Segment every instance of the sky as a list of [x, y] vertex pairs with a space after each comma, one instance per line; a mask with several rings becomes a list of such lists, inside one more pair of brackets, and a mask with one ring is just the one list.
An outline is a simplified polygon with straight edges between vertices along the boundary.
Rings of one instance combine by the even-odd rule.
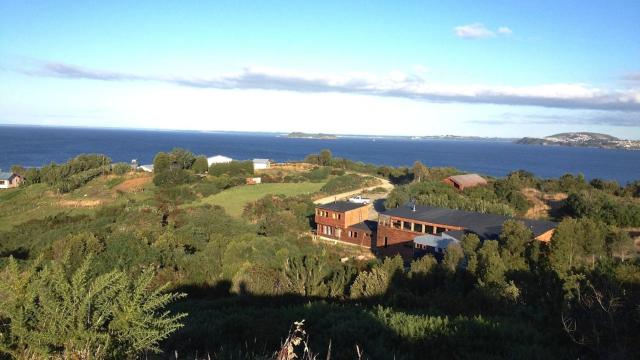
[[544, 136], [567, 131], [596, 131], [628, 139], [640, 139], [640, 0], [576, 1], [330, 1], [116, 1], [0, 1], [0, 124], [14, 124], [227, 131], [312, 132], [382, 135], [452, 135], [503, 137]]

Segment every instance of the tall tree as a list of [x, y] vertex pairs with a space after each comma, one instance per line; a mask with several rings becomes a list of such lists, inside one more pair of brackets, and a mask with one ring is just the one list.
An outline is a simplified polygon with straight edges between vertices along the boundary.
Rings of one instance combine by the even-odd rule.
[[428, 176], [429, 172], [428, 168], [421, 162], [419, 161], [415, 161], [413, 167], [412, 171], [414, 179], [414, 181], [419, 182], [423, 180]]
[[526, 266], [524, 258], [526, 247], [533, 239], [533, 235], [531, 231], [522, 221], [512, 220], [508, 220], [504, 222], [500, 236], [501, 254], [507, 268], [512, 269], [524, 269]]
[[207, 158], [204, 156], [197, 156], [192, 166], [192, 169], [194, 173], [199, 174], [203, 174], [208, 171], [209, 167]]
[[154, 173], [160, 173], [169, 169], [171, 164], [171, 159], [170, 155], [164, 152], [160, 152], [155, 155], [153, 166], [154, 164]]
[[464, 253], [462, 247], [457, 243], [451, 243], [447, 248], [445, 254], [442, 264], [444, 269], [452, 274], [456, 272], [458, 268], [460, 268], [464, 259]]
[[466, 267], [467, 271], [473, 275], [477, 274], [476, 273], [478, 263], [477, 252], [480, 246], [480, 241], [479, 237], [475, 234], [471, 233], [463, 236], [461, 243], [465, 257], [466, 261]]
[[505, 283], [505, 276], [506, 268], [500, 256], [498, 242], [494, 240], [486, 240], [478, 252], [478, 275], [479, 279], [483, 284], [504, 285]]
[[322, 149], [319, 155], [319, 159], [320, 165], [322, 165], [326, 166], [331, 164], [331, 161], [333, 157], [331, 151], [327, 149]]

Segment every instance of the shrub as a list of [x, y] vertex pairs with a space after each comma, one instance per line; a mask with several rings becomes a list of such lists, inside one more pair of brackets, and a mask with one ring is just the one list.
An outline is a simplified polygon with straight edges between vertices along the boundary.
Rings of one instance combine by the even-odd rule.
[[131, 171], [131, 166], [128, 164], [123, 162], [119, 162], [119, 163], [112, 164], [111, 169], [114, 174], [119, 175], [123, 175]]
[[190, 173], [185, 170], [181, 169], [169, 169], [155, 174], [153, 181], [156, 186], [172, 186], [186, 184], [193, 182], [193, 177]]
[[165, 293], [166, 286], [153, 290], [150, 286], [153, 276], [152, 271], [144, 271], [136, 280], [119, 271], [114, 271], [101, 275], [91, 274], [91, 261], [89, 257], [76, 271], [70, 270], [64, 262], [41, 267], [37, 263], [22, 273], [13, 259], [4, 270], [0, 284], [0, 317], [7, 320], [0, 329], [0, 352], [18, 358], [131, 358], [145, 351], [160, 352], [158, 344], [181, 326], [180, 320], [187, 315], [181, 314], [174, 315], [164, 311], [167, 305], [185, 295], [174, 293]]

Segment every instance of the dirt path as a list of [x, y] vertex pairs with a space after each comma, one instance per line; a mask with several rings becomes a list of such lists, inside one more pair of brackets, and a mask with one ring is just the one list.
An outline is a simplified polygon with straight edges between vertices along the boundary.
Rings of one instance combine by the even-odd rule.
[[381, 183], [380, 184], [363, 188], [358, 189], [351, 191], [333, 195], [321, 198], [314, 201], [315, 204], [325, 204], [339, 200], [343, 200], [344, 199], [352, 196], [357, 195], [365, 191], [373, 190], [374, 189], [380, 187], [384, 188], [389, 193], [395, 186], [387, 180], [382, 178], [376, 177], [374, 178], [378, 179]]
[[147, 184], [151, 182], [152, 178], [151, 176], [146, 176], [144, 177], [138, 177], [126, 180], [120, 184], [115, 187], [115, 191], [130, 192], [137, 192], [144, 189]]
[[531, 188], [522, 189], [522, 193], [533, 206], [526, 212], [524, 216], [531, 219], [545, 218], [550, 216], [552, 212], [557, 211], [562, 204], [562, 201], [567, 198], [567, 194], [563, 193], [547, 194], [542, 194], [539, 190]]

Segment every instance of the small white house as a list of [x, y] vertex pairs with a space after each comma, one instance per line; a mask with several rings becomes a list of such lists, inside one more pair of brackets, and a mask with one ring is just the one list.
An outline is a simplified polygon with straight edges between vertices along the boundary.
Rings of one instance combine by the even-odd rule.
[[154, 165], [150, 164], [151, 165], [141, 165], [137, 168], [139, 169], [146, 172], [153, 172], [154, 168]]
[[267, 159], [253, 159], [253, 164], [254, 170], [261, 170], [270, 168], [270, 161]]
[[217, 156], [208, 157], [207, 160], [209, 166], [211, 166], [213, 164], [229, 163], [233, 161], [233, 159], [222, 155], [215, 155]]
[[11, 172], [4, 172], [0, 171], [0, 189], [5, 189], [17, 187], [22, 181], [23, 180], [21, 176], [15, 173]]

